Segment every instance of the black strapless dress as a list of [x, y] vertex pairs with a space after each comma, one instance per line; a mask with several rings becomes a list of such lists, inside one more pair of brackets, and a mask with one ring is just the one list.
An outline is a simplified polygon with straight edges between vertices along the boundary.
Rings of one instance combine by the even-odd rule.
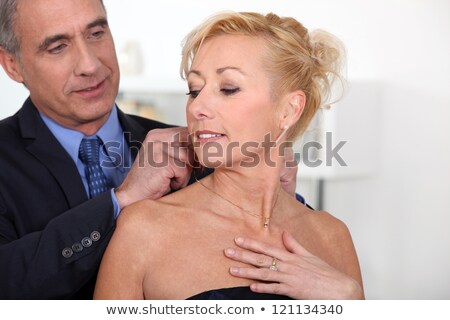
[[256, 293], [250, 290], [248, 286], [244, 287], [236, 287], [217, 289], [206, 291], [195, 295], [186, 299], [187, 300], [292, 300], [292, 298], [286, 296], [273, 294], [260, 293]]

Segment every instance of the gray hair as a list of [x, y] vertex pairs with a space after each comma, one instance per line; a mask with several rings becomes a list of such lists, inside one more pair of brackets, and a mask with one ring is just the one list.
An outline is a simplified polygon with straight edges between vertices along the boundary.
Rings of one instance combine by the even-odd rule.
[[16, 15], [17, 4], [17, 0], [0, 0], [0, 46], [8, 52], [16, 56], [18, 55], [19, 49], [19, 42], [15, 34], [14, 30], [14, 26]]
[[[17, 11], [18, 0], [0, 0], [0, 45], [3, 49], [17, 57], [19, 53], [20, 45], [19, 41], [15, 33], [15, 23]], [[106, 10], [102, 0], [100, 0], [102, 7]]]

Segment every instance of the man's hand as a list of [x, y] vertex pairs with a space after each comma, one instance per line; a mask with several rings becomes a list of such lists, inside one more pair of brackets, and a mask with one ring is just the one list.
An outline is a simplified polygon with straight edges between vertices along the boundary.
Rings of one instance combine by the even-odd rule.
[[170, 191], [182, 188], [188, 184], [192, 168], [194, 153], [191, 147], [187, 128], [181, 126], [180, 128], [158, 129], [153, 130], [148, 133], [144, 141], [136, 159], [132, 166], [130, 171], [123, 183], [115, 190], [115, 194], [119, 203], [121, 209], [137, 201], [145, 199], [158, 199]]
[[283, 151], [285, 152], [284, 156], [285, 160], [284, 165], [281, 171], [280, 178], [281, 185], [284, 190], [291, 195], [295, 196], [296, 190], [296, 182], [298, 167], [297, 162], [296, 162], [292, 148], [287, 148]]

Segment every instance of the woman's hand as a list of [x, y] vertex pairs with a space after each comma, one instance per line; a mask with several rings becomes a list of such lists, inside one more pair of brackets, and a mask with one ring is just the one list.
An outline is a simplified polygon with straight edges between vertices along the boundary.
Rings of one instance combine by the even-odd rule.
[[233, 276], [263, 281], [251, 284], [250, 289], [255, 292], [285, 295], [295, 299], [309, 299], [314, 300], [325, 299], [329, 300], [334, 299], [364, 299], [363, 290], [359, 283], [349, 276], [337, 270], [305, 249], [287, 232], [283, 232], [282, 238], [285, 249], [281, 249], [258, 241], [246, 238], [236, 238], [235, 241], [239, 249], [225, 249], [225, 255], [231, 259], [253, 265], [258, 268], [246, 267], [231, 267], [230, 272]]

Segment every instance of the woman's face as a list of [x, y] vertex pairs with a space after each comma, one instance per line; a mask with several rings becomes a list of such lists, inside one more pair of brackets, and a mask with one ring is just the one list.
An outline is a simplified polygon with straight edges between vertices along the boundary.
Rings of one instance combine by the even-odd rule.
[[222, 35], [206, 40], [203, 44], [195, 58], [187, 78], [190, 95], [186, 107], [188, 127], [192, 137], [200, 163], [208, 167], [230, 166], [246, 162], [248, 166], [260, 164], [262, 160], [264, 141], [274, 141], [280, 130], [271, 93], [271, 84], [268, 76], [263, 67], [263, 40], [255, 37], [232, 35]]

